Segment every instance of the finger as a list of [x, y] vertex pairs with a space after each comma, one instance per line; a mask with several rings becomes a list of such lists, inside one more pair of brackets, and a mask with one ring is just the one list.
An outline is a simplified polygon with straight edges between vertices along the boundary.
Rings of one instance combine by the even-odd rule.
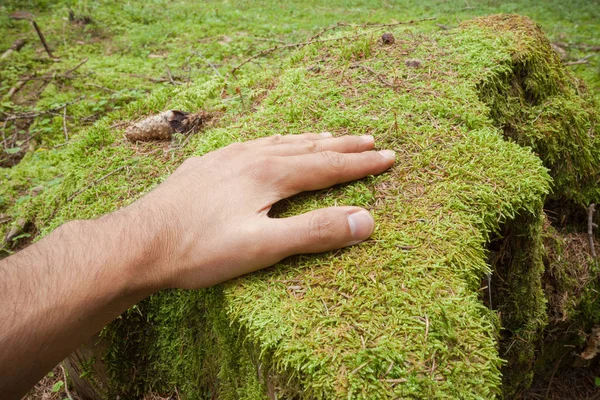
[[326, 151], [334, 151], [340, 153], [357, 153], [373, 149], [374, 145], [374, 140], [373, 136], [369, 135], [358, 136], [354, 135], [348, 135], [340, 137], [317, 140], [300, 140], [289, 143], [278, 145], [270, 148], [271, 154], [286, 156], [316, 153]]
[[281, 196], [288, 197], [303, 191], [309, 191], [323, 189], [341, 183], [360, 179], [366, 176], [382, 173], [393, 165], [395, 160], [395, 153], [389, 149], [380, 151], [367, 151], [360, 153], [354, 153], [346, 154], [328, 151], [311, 154], [281, 158], [281, 167], [277, 171], [285, 176], [279, 178], [283, 191]]
[[275, 145], [286, 144], [303, 141], [312, 141], [324, 139], [332, 137], [332, 134], [328, 132], [323, 132], [321, 133], [305, 133], [301, 134], [279, 135], [275, 135], [261, 138], [246, 142], [245, 144], [250, 147], [265, 146], [271, 146]]
[[282, 253], [276, 255], [281, 259], [294, 254], [324, 252], [356, 244], [368, 238], [374, 230], [374, 220], [368, 211], [357, 207], [330, 207], [287, 218], [272, 219], [270, 232], [273, 236], [271, 240], [275, 249]]

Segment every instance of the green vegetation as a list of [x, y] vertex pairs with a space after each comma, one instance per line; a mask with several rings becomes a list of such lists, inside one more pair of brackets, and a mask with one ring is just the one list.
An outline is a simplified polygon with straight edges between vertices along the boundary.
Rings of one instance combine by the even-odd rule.
[[[576, 67], [592, 88], [590, 92], [562, 66], [539, 29], [527, 19], [515, 17], [491, 17], [467, 23], [462, 29], [441, 30], [433, 23], [385, 28], [397, 38], [391, 47], [380, 43], [381, 28], [341, 28], [328, 33], [331, 40], [288, 52], [289, 58], [277, 53], [242, 68], [235, 79], [226, 73], [250, 55], [279, 41], [301, 41], [334, 22], [389, 22], [398, 5], [361, 3], [350, 5], [246, 3], [204, 5], [100, 3], [72, 8], [79, 14], [91, 14], [95, 24], [65, 25], [64, 44], [54, 51], [72, 62], [64, 69], [48, 64], [28, 46], [1, 73], [3, 91], [9, 91], [19, 77], [34, 71], [69, 70], [87, 56], [89, 60], [76, 71], [76, 79], [52, 79], [35, 105], [14, 100], [2, 102], [4, 115], [53, 108], [86, 94], [86, 98], [68, 107], [71, 139], [65, 147], [61, 114], [35, 120], [28, 132], [41, 132], [36, 145], [17, 166], [2, 171], [8, 183], [0, 189], [0, 211], [31, 222], [30, 233], [44, 235], [68, 219], [94, 217], [126, 205], [161, 181], [188, 155], [199, 155], [232, 142], [273, 134], [328, 130], [337, 134], [374, 134], [378, 145], [397, 150], [398, 164], [387, 174], [281, 202], [273, 212], [277, 218], [336, 203], [369, 207], [379, 223], [371, 241], [333, 254], [294, 257], [273, 268], [205, 291], [168, 291], [157, 294], [127, 312], [101, 334], [109, 349], [104, 356], [110, 377], [103, 388], [108, 394], [179, 393], [185, 398], [285, 398], [490, 397], [503, 391], [510, 395], [528, 386], [542, 359], [548, 364], [557, 358], [545, 341], [544, 331], [559, 310], [584, 325], [599, 321], [591, 293], [598, 284], [585, 256], [565, 264], [566, 239], [549, 227], [542, 210], [546, 196], [572, 206], [597, 201], [598, 133], [596, 62]], [[566, 10], [559, 2], [536, 5], [481, 3], [444, 2], [427, 6], [410, 5], [396, 16], [398, 20], [435, 16], [439, 24], [456, 25], [457, 19], [493, 11], [518, 11], [542, 18], [558, 40], [564, 34], [575, 43], [593, 44], [598, 11], [584, 1]], [[199, 110], [223, 111], [220, 124], [188, 140], [177, 136], [172, 143], [131, 144], [122, 138], [124, 126], [119, 123], [168, 109]], [[66, 13], [64, 6], [47, 6], [38, 22], [58, 37], [55, 20]], [[487, 292], [479, 289], [491, 265], [493, 269], [494, 313], [485, 306]], [[578, 291], [577, 301], [559, 305], [553, 291]], [[28, 25], [1, 17], [0, 27], [26, 31]], [[164, 88], [145, 94], [157, 84], [129, 74], [165, 79]], [[95, 111], [100, 119], [81, 132], [77, 125]], [[573, 270], [589, 274], [585, 285], [571, 277]], [[170, 65], [173, 80], [193, 82], [172, 86], [164, 65]], [[583, 46], [571, 49], [576, 58], [586, 53]], [[408, 58], [421, 61], [417, 68], [404, 63]], [[502, 357], [509, 362], [501, 383]], [[83, 37], [84, 45], [77, 51], [72, 45]], [[14, 38], [3, 37], [1, 44], [6, 48]]]

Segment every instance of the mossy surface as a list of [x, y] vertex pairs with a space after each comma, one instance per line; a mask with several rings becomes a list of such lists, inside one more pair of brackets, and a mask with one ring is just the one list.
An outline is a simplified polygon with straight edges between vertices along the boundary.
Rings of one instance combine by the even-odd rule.
[[[292, 257], [274, 267], [204, 291], [171, 291], [158, 293], [126, 313], [102, 333], [110, 348], [105, 358], [113, 380], [112, 393], [177, 392], [184, 398], [408, 398], [489, 398], [501, 393], [501, 358], [497, 347], [501, 322], [513, 333], [526, 332], [533, 338], [545, 327], [545, 299], [542, 288], [541, 209], [555, 179], [554, 195], [577, 201], [593, 198], [593, 190], [586, 191], [598, 167], [595, 157], [545, 145], [534, 126], [542, 119], [549, 139], [563, 124], [572, 126], [557, 143], [593, 140], [585, 127], [593, 127], [598, 115], [588, 111], [569, 123], [549, 111], [533, 123], [532, 128], [511, 136], [502, 124], [516, 121], [514, 101], [529, 102], [529, 90], [552, 96], [553, 104], [581, 102], [580, 109], [591, 110], [587, 98], [578, 96], [579, 83], [552, 61], [540, 30], [525, 17], [485, 17], [460, 29], [436, 34], [422, 34], [413, 29], [392, 28], [396, 43], [388, 47], [378, 40], [382, 30], [343, 30], [333, 34], [340, 39], [311, 45], [293, 54], [279, 73], [246, 77], [234, 83], [216, 79], [184, 89], [159, 92], [97, 123], [63, 153], [68, 172], [59, 183], [22, 205], [21, 214], [34, 221], [46, 233], [68, 219], [95, 217], [131, 202], [166, 177], [185, 156], [202, 154], [232, 142], [278, 133], [293, 134], [308, 131], [374, 135], [378, 146], [397, 150], [397, 165], [381, 176], [282, 201], [272, 212], [278, 218], [337, 203], [367, 207], [378, 222], [371, 240], [354, 247], [322, 255]], [[112, 123], [171, 108], [194, 109], [224, 110], [220, 125], [190, 139], [184, 149], [157, 144], [135, 145], [124, 141]], [[479, 281], [490, 271], [485, 245], [509, 221], [521, 221], [518, 237], [524, 258], [516, 258], [508, 285], [516, 288], [502, 303], [502, 318], [483, 304]], [[536, 72], [547, 64], [547, 74], [532, 73], [508, 96], [504, 90], [532, 64]], [[406, 59], [420, 59], [420, 67], [407, 66]]]

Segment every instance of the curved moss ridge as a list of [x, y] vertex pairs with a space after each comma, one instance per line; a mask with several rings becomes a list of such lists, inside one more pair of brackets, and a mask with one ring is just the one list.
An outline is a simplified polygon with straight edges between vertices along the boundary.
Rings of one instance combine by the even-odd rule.
[[[131, 145], [109, 126], [117, 118], [126, 119], [169, 108], [220, 108], [226, 112], [219, 126], [191, 139], [187, 147], [199, 155], [234, 141], [278, 133], [300, 133], [308, 130], [374, 135], [379, 147], [397, 150], [396, 166], [384, 175], [283, 201], [275, 207], [275, 216], [285, 216], [336, 203], [369, 207], [378, 224], [371, 241], [333, 253], [293, 257], [272, 268], [205, 291], [164, 291], [131, 309], [102, 333], [110, 348], [104, 358], [112, 377], [109, 395], [177, 391], [184, 398], [369, 398], [409, 397], [488, 398], [500, 392], [501, 381], [497, 339], [499, 328], [497, 317], [481, 302], [480, 280], [488, 271], [485, 244], [501, 225], [518, 217], [525, 222], [523, 242], [540, 252], [541, 209], [552, 182], [542, 162], [530, 149], [506, 140], [498, 127], [502, 95], [484, 97], [481, 90], [518, 72], [513, 61], [519, 53], [524, 57], [544, 39], [528, 19], [512, 16], [486, 18], [457, 30], [426, 36], [406, 29], [395, 29], [396, 44], [386, 47], [377, 40], [382, 31], [363, 32], [343, 31], [337, 35], [353, 37], [306, 47], [291, 57], [280, 74], [250, 75], [235, 84], [216, 79], [187, 89], [160, 92], [97, 124], [68, 149], [64, 181], [22, 206], [21, 215], [30, 215], [44, 233], [68, 219], [93, 217], [125, 205], [161, 181], [190, 151], [161, 151], [160, 144]], [[543, 329], [544, 300], [537, 260], [525, 287], [518, 286], [527, 309], [506, 306], [511, 329]], [[550, 170], [558, 183], [554, 193], [566, 196], [580, 188], [570, 169]], [[528, 77], [527, 87], [565, 85], [534, 74]], [[570, 156], [568, 165], [584, 164], [585, 154], [557, 152], [555, 158]], [[407, 58], [422, 60], [417, 69], [404, 64]], [[553, 79], [571, 79], [562, 72], [556, 72]], [[556, 101], [566, 98], [553, 88]], [[540, 50], [539, 57], [552, 58]], [[574, 142], [583, 136], [577, 130]]]
[[476, 26], [483, 27], [494, 26], [495, 32], [509, 32], [517, 39], [513, 42], [511, 60], [502, 60], [504, 69], [499, 69], [479, 83], [479, 97], [490, 107], [493, 124], [502, 129], [506, 136], [523, 146], [530, 146], [550, 170], [554, 183], [554, 196], [586, 206], [599, 198], [597, 167], [600, 163], [600, 120], [598, 116], [599, 104], [581, 81], [564, 68], [558, 54], [552, 50], [550, 43], [538, 24], [528, 19], [502, 15], [464, 22], [464, 28]]

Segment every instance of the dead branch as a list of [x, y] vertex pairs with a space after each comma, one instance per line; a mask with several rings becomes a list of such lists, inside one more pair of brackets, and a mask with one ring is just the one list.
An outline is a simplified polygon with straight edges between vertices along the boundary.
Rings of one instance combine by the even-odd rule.
[[594, 240], [593, 228], [598, 226], [593, 222], [593, 218], [595, 210], [595, 205], [596, 204], [592, 203], [588, 206], [588, 232], [587, 230], [590, 247], [590, 251], [593, 258], [596, 259], [596, 253], [595, 249]]
[[327, 32], [335, 29], [341, 27], [366, 28], [379, 28], [390, 27], [427, 21], [435, 20], [437, 18], [425, 18], [423, 19], [385, 24], [356, 24], [340, 23], [324, 29], [311, 37], [305, 41], [296, 43], [286, 44], [275, 46], [261, 51], [249, 57], [232, 69], [231, 73], [235, 76], [235, 73], [243, 66], [253, 60], [281, 49], [303, 47], [312, 44], [347, 39], [351, 39], [359, 37], [371, 32], [369, 32], [348, 36], [344, 36], [326, 39], [320, 39], [318, 38]]
[[58, 59], [52, 53], [46, 41], [44, 36], [35, 20], [31, 19], [31, 23], [37, 33], [39, 38], [42, 43], [44, 48], [51, 59]]
[[10, 47], [10, 48], [5, 51], [0, 58], [0, 59], [4, 59], [9, 56], [12, 52], [17, 51], [17, 52], [26, 44], [26, 40], [24, 39], [16, 39]]
[[65, 106], [63, 110], [63, 129], [65, 138], [65, 142], [69, 140], [69, 137], [66, 123], [67, 117], [66, 113], [67, 111], [67, 106]]

